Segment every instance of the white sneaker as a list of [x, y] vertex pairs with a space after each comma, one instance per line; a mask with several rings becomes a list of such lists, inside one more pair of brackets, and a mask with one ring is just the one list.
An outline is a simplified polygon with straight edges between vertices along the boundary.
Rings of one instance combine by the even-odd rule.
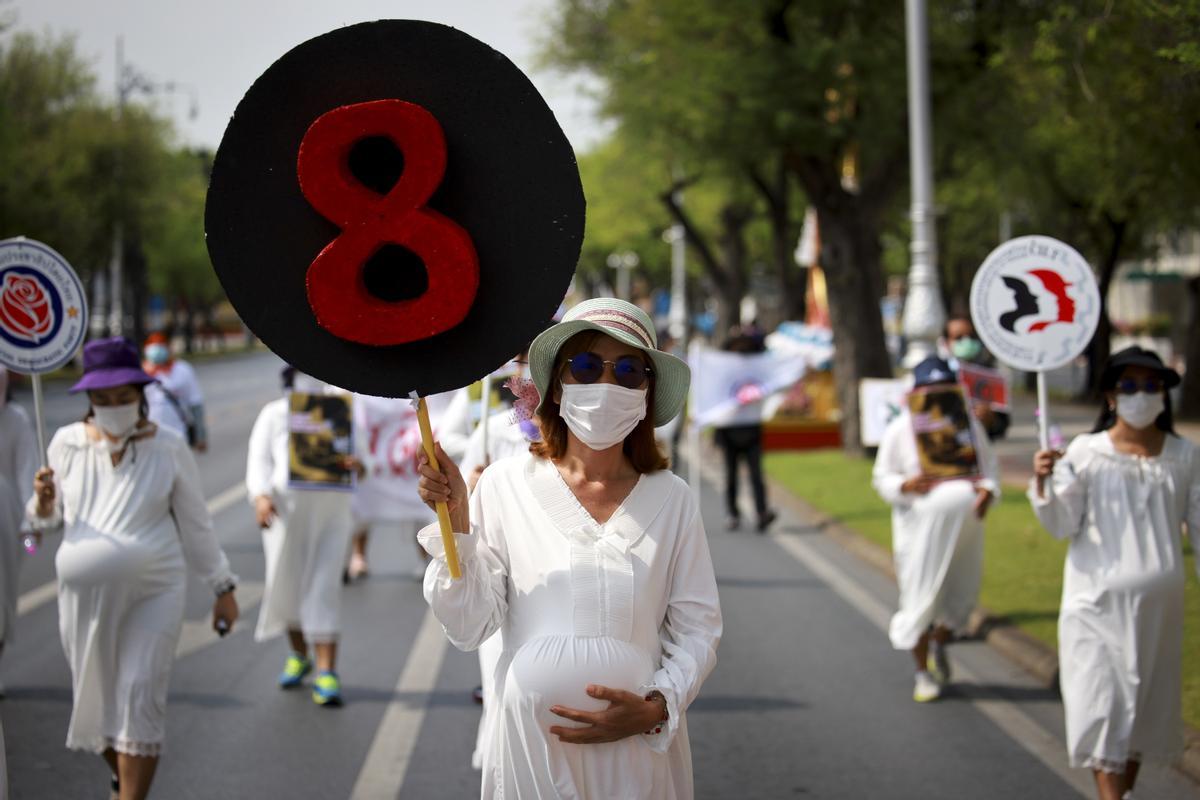
[[916, 672], [913, 696], [914, 701], [921, 703], [926, 703], [936, 700], [940, 697], [941, 687], [929, 672], [924, 670]]

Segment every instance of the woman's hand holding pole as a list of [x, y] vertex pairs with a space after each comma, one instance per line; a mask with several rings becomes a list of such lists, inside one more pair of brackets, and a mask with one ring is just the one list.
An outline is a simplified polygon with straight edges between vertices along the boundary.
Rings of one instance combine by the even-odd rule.
[[434, 469], [425, 453], [420, 454], [418, 461], [418, 469], [420, 476], [418, 483], [418, 493], [422, 500], [432, 509], [436, 510], [437, 502], [446, 503], [453, 532], [469, 533], [468, 493], [465, 480], [456, 466], [438, 443], [434, 446], [439, 469]]
[[50, 517], [53, 513], [56, 496], [56, 490], [54, 482], [54, 471], [46, 466], [36, 472], [34, 482], [34, 491], [37, 497], [37, 516], [42, 517]]
[[1044, 485], [1047, 478], [1052, 475], [1055, 463], [1064, 454], [1060, 451], [1045, 449], [1037, 452], [1034, 457], [1033, 466], [1037, 484], [1037, 492], [1039, 497], [1044, 497]]

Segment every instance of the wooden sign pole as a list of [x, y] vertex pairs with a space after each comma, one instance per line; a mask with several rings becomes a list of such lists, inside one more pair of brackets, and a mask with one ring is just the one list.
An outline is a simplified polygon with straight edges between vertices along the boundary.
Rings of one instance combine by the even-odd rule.
[[[445, 552], [446, 562], [452, 578], [457, 580], [461, 578], [461, 572], [454, 535], [451, 526], [447, 503], [440, 502], [435, 505]], [[436, 470], [440, 470], [434, 448], [434, 441], [425, 398], [421, 397], [418, 401], [417, 412], [423, 449], [432, 467]]]

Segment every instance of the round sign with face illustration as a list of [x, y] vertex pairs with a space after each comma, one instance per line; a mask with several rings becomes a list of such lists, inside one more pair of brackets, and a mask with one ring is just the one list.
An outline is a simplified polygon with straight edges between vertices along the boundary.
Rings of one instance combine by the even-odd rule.
[[970, 293], [970, 308], [973, 324], [984, 345], [1001, 361], [1016, 369], [1035, 372], [1050, 370], [1065, 365], [1086, 350], [1097, 327], [1101, 310], [1100, 299], [1092, 267], [1074, 248], [1053, 238], [1042, 236], [1023, 236], [1004, 242], [989, 255], [975, 276]]
[[82, 284], [68, 262], [52, 248], [35, 240], [18, 237], [0, 241], [0, 364], [24, 374], [41, 374], [55, 370], [69, 362], [79, 350], [87, 333], [87, 307]]

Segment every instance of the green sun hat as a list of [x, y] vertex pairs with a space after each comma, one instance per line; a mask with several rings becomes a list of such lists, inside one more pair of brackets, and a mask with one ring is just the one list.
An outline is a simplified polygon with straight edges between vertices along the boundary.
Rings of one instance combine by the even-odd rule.
[[528, 355], [530, 373], [541, 398], [537, 411], [541, 411], [550, 392], [550, 383], [557, 354], [562, 345], [581, 331], [595, 330], [646, 353], [652, 364], [654, 387], [653, 421], [656, 427], [664, 425], [678, 415], [684, 406], [690, 383], [690, 369], [684, 361], [657, 349], [655, 329], [648, 315], [635, 305], [615, 298], [596, 298], [579, 303], [565, 314], [562, 321], [546, 329], [531, 344]]

